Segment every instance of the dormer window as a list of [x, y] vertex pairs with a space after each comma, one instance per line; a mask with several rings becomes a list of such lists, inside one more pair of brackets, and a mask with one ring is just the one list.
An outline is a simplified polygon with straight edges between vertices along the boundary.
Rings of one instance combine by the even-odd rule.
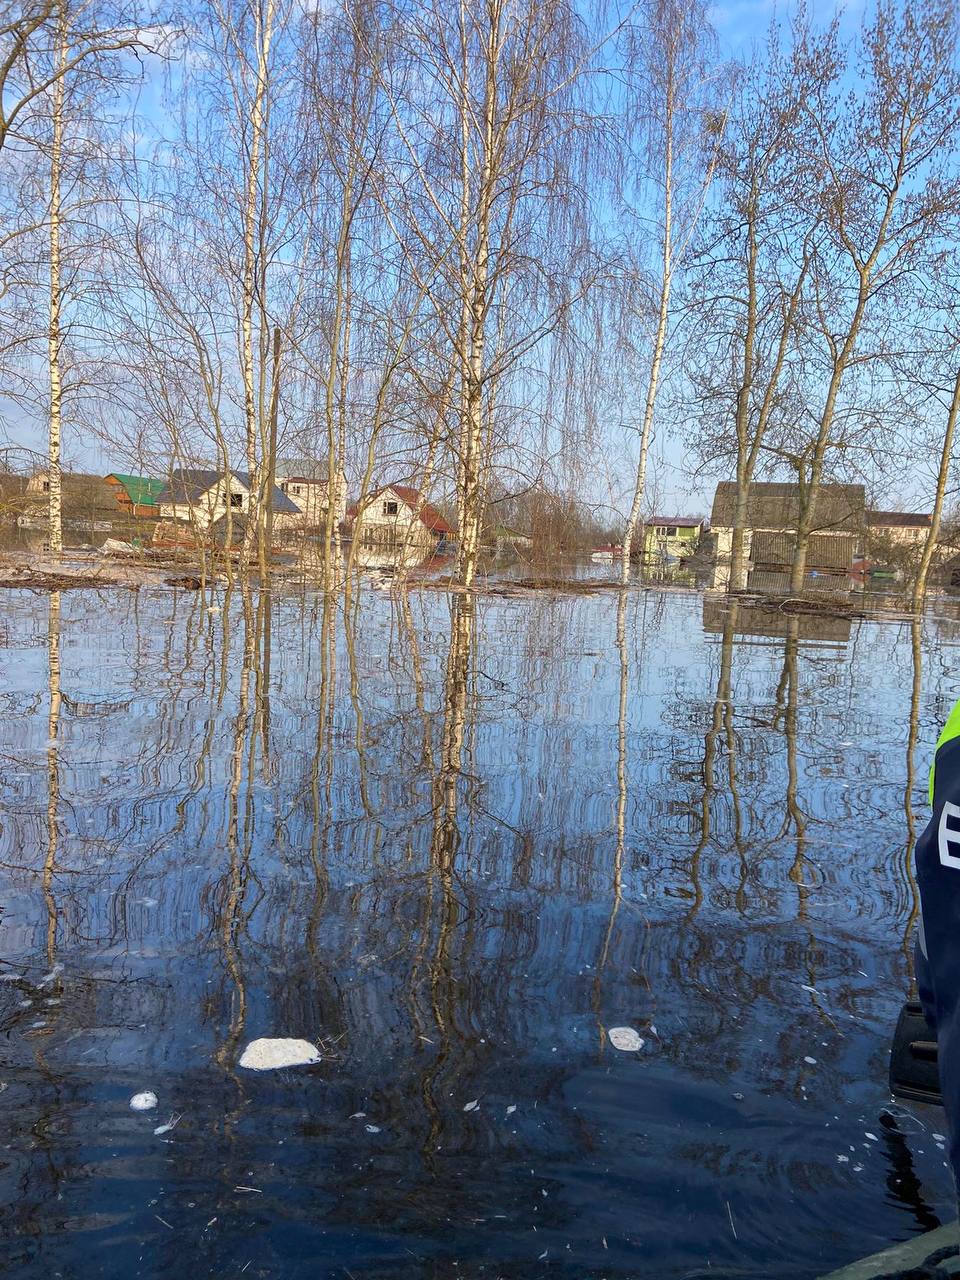
[[230, 492], [230, 506], [234, 509], [241, 509], [243, 504], [243, 497], [242, 493], [236, 493]]
[[383, 504], [383, 514], [389, 517], [398, 515], [398, 503], [394, 501], [385, 501]]

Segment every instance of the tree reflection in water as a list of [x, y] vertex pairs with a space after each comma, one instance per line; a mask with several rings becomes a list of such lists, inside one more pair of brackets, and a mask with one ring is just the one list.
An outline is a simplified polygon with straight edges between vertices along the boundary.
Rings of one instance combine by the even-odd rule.
[[[0, 1174], [13, 1267], [70, 1273], [95, 1230], [113, 1271], [195, 1265], [306, 1277], [321, 1262], [334, 1274], [540, 1274], [544, 1250], [572, 1275], [591, 1274], [602, 1249], [604, 1275], [684, 1275], [697, 1268], [809, 1277], [948, 1203], [950, 1181], [934, 1144], [901, 1134], [886, 1154], [864, 1137], [886, 1103], [884, 1054], [895, 1011], [910, 982], [906, 944], [916, 915], [910, 868], [925, 764], [942, 707], [933, 699], [957, 623], [943, 617], [912, 626], [787, 618], [733, 600], [662, 591], [502, 599], [442, 594], [411, 578], [387, 593], [358, 576], [338, 592], [260, 593], [237, 582], [199, 592], [10, 597], [0, 725], [0, 973], [3, 1103], [13, 1125]], [[242, 1044], [258, 1035], [301, 1035], [328, 1047], [321, 1067], [257, 1078], [236, 1068]], [[130, 1118], [129, 1094], [149, 1086], [184, 1120], [167, 1136]], [[647, 1042], [641, 1055], [618, 1054], [605, 1035], [616, 1024], [635, 1026]]]

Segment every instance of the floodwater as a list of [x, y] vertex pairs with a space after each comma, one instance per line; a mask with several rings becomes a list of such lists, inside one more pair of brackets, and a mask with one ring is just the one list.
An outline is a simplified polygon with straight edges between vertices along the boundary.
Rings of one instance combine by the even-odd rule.
[[[938, 728], [960, 689], [960, 625], [942, 604], [923, 623], [795, 619], [750, 611], [690, 590], [477, 599], [365, 589], [344, 606], [315, 594], [250, 596], [147, 590], [3, 594], [0, 643], [0, 1271], [11, 1276], [473, 1277], [811, 1277], [953, 1216], [940, 1110], [891, 1106], [886, 1084], [888, 1038], [910, 982], [910, 934], [917, 914], [909, 854], [926, 815], [925, 772]], [[325, 1050], [320, 1065], [257, 1075], [237, 1066], [245, 1044], [260, 1036], [305, 1037]], [[645, 1041], [639, 1053], [619, 1052], [608, 1038], [613, 1027], [632, 1027]], [[132, 1112], [132, 1094], [155, 1091], [156, 1111]]]

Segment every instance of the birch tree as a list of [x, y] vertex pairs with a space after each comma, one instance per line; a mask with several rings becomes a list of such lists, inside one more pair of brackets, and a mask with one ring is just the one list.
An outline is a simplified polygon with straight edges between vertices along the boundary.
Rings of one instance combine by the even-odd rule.
[[[871, 364], [885, 355], [902, 329], [903, 286], [913, 273], [936, 271], [935, 261], [945, 236], [955, 232], [960, 200], [954, 153], [960, 130], [960, 72], [957, 60], [958, 14], [950, 0], [929, 0], [902, 9], [882, 0], [865, 24], [852, 65], [842, 47], [836, 23], [821, 37], [801, 21], [794, 41], [798, 76], [807, 87], [802, 106], [811, 137], [810, 164], [821, 178], [809, 216], [826, 227], [812, 263], [808, 405], [800, 422], [788, 423], [777, 455], [796, 470], [802, 498], [789, 590], [802, 591], [810, 536], [815, 527], [817, 495], [834, 458], [863, 447], [862, 389]], [[857, 89], [847, 90], [850, 71]]]
[[725, 136], [718, 155], [715, 208], [703, 228], [690, 267], [691, 316], [688, 320], [685, 346], [689, 353], [692, 433], [688, 441], [703, 469], [725, 475], [733, 464], [736, 485], [729, 590], [743, 590], [746, 580], [746, 532], [750, 486], [763, 460], [768, 428], [776, 419], [792, 370], [803, 322], [805, 290], [820, 229], [798, 198], [807, 180], [798, 84], [772, 35], [763, 58], [742, 71], [733, 98]]
[[462, 0], [454, 7], [434, 0], [405, 15], [398, 30], [410, 72], [391, 94], [400, 149], [396, 173], [403, 181], [388, 190], [400, 240], [417, 251], [416, 273], [436, 317], [455, 375], [457, 409], [451, 436], [443, 443], [452, 467], [458, 515], [458, 577], [466, 587], [473, 583], [479, 555], [483, 512], [498, 450], [508, 444], [511, 425], [505, 386], [526, 377], [584, 297], [596, 277], [596, 263], [590, 259], [585, 178], [597, 158], [595, 122], [582, 105], [591, 54], [588, 32], [574, 6], [564, 0]]
[[[712, 107], [708, 83], [708, 56], [711, 40], [705, 6], [698, 0], [647, 0], [640, 6], [641, 24], [629, 33], [639, 52], [629, 51], [634, 64], [635, 98], [627, 123], [639, 133], [643, 150], [630, 160], [643, 165], [648, 177], [644, 185], [651, 193], [659, 261], [653, 271], [653, 332], [650, 339], [633, 494], [624, 532], [621, 583], [629, 582], [631, 553], [643, 506], [651, 438], [671, 315], [671, 303], [676, 273], [682, 262], [705, 201], [725, 123], [724, 116]], [[632, 221], [638, 221], [636, 208], [627, 207]], [[638, 174], [630, 174], [629, 181], [637, 183]]]
[[49, 315], [48, 338], [49, 402], [48, 449], [49, 523], [49, 547], [52, 555], [59, 556], [62, 551], [61, 468], [62, 389], [61, 366], [61, 317], [62, 295], [61, 266], [61, 176], [64, 131], [65, 69], [69, 60], [69, 25], [67, 0], [58, 0], [54, 64], [56, 74], [52, 87], [49, 222]]
[[134, 5], [105, 6], [87, 2], [75, 7], [68, 56], [59, 57], [64, 0], [0, 0], [0, 152], [8, 141], [29, 135], [29, 119], [56, 84], [87, 62], [126, 50], [156, 49], [168, 40], [168, 32], [157, 26], [139, 25]]

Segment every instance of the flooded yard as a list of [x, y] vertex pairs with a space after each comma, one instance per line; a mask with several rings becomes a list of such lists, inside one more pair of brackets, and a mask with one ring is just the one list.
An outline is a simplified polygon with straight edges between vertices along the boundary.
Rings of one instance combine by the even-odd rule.
[[[911, 980], [912, 842], [926, 821], [926, 773], [937, 732], [960, 688], [960, 624], [942, 602], [919, 624], [782, 616], [688, 591], [478, 598], [366, 589], [345, 605], [316, 594], [212, 594], [164, 589], [4, 593], [0, 628], [0, 1270], [19, 1277], [155, 1276], [338, 1277], [811, 1277], [954, 1216], [940, 1110], [892, 1105], [885, 1081], [890, 1034]], [[252, 1039], [301, 1036], [322, 1048], [320, 1065], [255, 1074], [238, 1063]], [[608, 1033], [626, 1026], [643, 1038], [639, 1051], [618, 1051]], [[155, 1110], [129, 1108], [139, 1091], [157, 1094]]]

